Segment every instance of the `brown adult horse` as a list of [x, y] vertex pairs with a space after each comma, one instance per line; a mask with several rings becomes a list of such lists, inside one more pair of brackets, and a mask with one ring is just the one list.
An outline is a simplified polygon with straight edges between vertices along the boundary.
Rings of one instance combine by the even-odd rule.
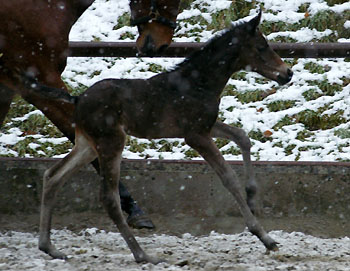
[[109, 215], [116, 224], [132, 252], [137, 262], [146, 262], [157, 263], [161, 260], [149, 256], [142, 250], [124, 219], [120, 205], [118, 187], [121, 157], [125, 142], [126, 134], [148, 139], [163, 138], [184, 138], [187, 144], [199, 152], [215, 171], [224, 185], [236, 200], [250, 232], [258, 237], [268, 250], [277, 250], [277, 244], [264, 230], [255, 217], [240, 190], [240, 184], [235, 173], [227, 163], [214, 143], [212, 137], [230, 138], [239, 144], [245, 154], [250, 155], [250, 142], [244, 131], [217, 121], [220, 99], [223, 88], [233, 73], [241, 69], [252, 70], [283, 85], [291, 80], [293, 73], [270, 47], [258, 28], [261, 16], [260, 14], [249, 21], [234, 25], [224, 33], [208, 42], [206, 46], [196, 52], [172, 71], [159, 74], [146, 80], [134, 79], [109, 79], [100, 81], [91, 87], [81, 96], [73, 97], [63, 91], [58, 95], [59, 90], [49, 88], [29, 79], [27, 85], [36, 92], [48, 95], [54, 100], [75, 104], [75, 123], [76, 143], [72, 151], [62, 160], [45, 172], [40, 227], [39, 248], [55, 258], [66, 258], [64, 254], [56, 249], [50, 240], [50, 228], [52, 212], [57, 192], [67, 179], [81, 167], [98, 157], [101, 167], [102, 182], [101, 189], [102, 201]]
[[[68, 36], [72, 26], [82, 14], [94, 1], [90, 0], [0, 0], [0, 17], [2, 22], [0, 26], [0, 123], [2, 124], [15, 94], [20, 94], [24, 99], [38, 108], [74, 143], [74, 129], [72, 125], [74, 106], [71, 104], [49, 100], [43, 96], [28, 91], [14, 76], [17, 71], [29, 73], [46, 85], [67, 90], [65, 85], [60, 76], [66, 65], [68, 50]], [[130, 4], [132, 12], [132, 17], [134, 24], [138, 25], [140, 33], [138, 44], [140, 52], [149, 53], [163, 49], [170, 43], [172, 38], [179, 0], [161, 0], [157, 1], [145, 0], [132, 0]], [[153, 227], [152, 221], [144, 217], [142, 212], [131, 197], [125, 187], [121, 186], [121, 192], [123, 208], [129, 215], [129, 222], [136, 227]], [[147, 20], [140, 20], [147, 15], [151, 17]], [[99, 164], [94, 163], [97, 169]]]

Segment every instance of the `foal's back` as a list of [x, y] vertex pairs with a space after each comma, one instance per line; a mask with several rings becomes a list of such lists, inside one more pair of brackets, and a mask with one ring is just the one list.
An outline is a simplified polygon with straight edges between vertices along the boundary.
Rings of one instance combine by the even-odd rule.
[[218, 102], [200, 95], [200, 93], [191, 92], [189, 87], [182, 87], [184, 82], [171, 80], [176, 71], [168, 73], [164, 73], [146, 80], [138, 79], [107, 79], [99, 82], [94, 85], [78, 98], [75, 120], [78, 126], [81, 126], [90, 133], [95, 134], [110, 130], [115, 126], [122, 126], [126, 134], [142, 138], [163, 138], [184, 137], [191, 132], [209, 132], [217, 117], [218, 106]]

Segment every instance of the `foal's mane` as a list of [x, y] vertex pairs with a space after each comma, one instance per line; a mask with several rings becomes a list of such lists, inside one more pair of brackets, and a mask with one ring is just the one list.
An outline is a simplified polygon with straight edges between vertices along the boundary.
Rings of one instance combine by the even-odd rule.
[[[228, 44], [233, 47], [238, 47], [239, 43], [239, 35], [245, 31], [245, 27], [248, 22], [245, 18], [236, 21], [231, 23], [231, 26], [220, 33], [216, 35], [208, 41], [205, 44], [201, 49], [195, 51], [185, 58], [185, 60], [174, 67], [173, 69], [169, 70], [169, 72], [175, 71], [185, 67], [189, 64], [192, 66], [196, 66], [196, 63], [200, 64], [206, 61], [204, 57], [209, 55], [217, 50], [218, 46], [223, 43]], [[237, 37], [236, 43], [232, 42], [233, 37]]]

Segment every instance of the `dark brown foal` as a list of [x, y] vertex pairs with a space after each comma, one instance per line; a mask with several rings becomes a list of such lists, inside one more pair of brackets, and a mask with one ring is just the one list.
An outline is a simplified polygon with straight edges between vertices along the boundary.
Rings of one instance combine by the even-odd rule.
[[[84, 165], [98, 157], [101, 167], [102, 184], [101, 189], [101, 199], [109, 215], [116, 224], [132, 252], [137, 262], [146, 262], [157, 263], [161, 260], [149, 256], [141, 249], [124, 219], [120, 206], [118, 186], [122, 153], [127, 134], [142, 138], [152, 139], [159, 138], [184, 138], [187, 144], [199, 152], [219, 176], [223, 184], [236, 200], [249, 230], [260, 239], [268, 250], [277, 250], [277, 244], [263, 229], [253, 214], [242, 193], [239, 181], [235, 173], [227, 163], [214, 143], [212, 137], [226, 138], [234, 141], [241, 147], [248, 176], [248, 192], [255, 187], [254, 176], [250, 175], [251, 170], [250, 153], [250, 141], [244, 131], [217, 121], [221, 93], [228, 80], [234, 72], [243, 69], [255, 71], [281, 84], [289, 82], [292, 77], [292, 72], [272, 50], [258, 28], [261, 16], [261, 12], [255, 18], [235, 24], [224, 33], [208, 42], [202, 49], [196, 52], [171, 71], [159, 74], [146, 80], [132, 79], [109, 79], [98, 82], [79, 97], [73, 97], [63, 92], [58, 96], [58, 91], [36, 83], [31, 83], [32, 92], [52, 94], [50, 98], [76, 104], [75, 118], [76, 143], [71, 153], [45, 173], [40, 230], [40, 249], [56, 258], [65, 258], [64, 254], [56, 250], [50, 240], [50, 230], [51, 216], [57, 190], [62, 186], [66, 179]], [[254, 201], [254, 194], [248, 194], [248, 202]]]

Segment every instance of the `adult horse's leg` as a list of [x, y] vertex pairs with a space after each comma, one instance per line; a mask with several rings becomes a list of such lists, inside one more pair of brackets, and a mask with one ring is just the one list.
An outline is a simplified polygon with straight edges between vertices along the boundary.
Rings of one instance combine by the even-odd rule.
[[255, 215], [259, 214], [261, 211], [259, 207], [258, 186], [256, 181], [255, 174], [252, 164], [251, 159], [251, 153], [250, 151], [251, 147], [251, 143], [249, 138], [243, 129], [237, 127], [233, 127], [223, 123], [218, 120], [213, 127], [211, 133], [211, 137], [217, 137], [222, 138], [234, 141], [241, 149], [244, 163], [244, 171], [246, 179], [246, 184], [245, 188], [247, 195], [247, 202], [250, 209]]
[[127, 221], [128, 225], [134, 228], [139, 229], [144, 228], [149, 229], [153, 229], [156, 227], [155, 226], [148, 216], [145, 213], [137, 204], [125, 186], [120, 180], [119, 182], [119, 191], [121, 203], [122, 210], [126, 212], [128, 215]]
[[[144, 212], [137, 204], [125, 186], [120, 180], [119, 182], [119, 190], [122, 210], [126, 212], [128, 215], [127, 221], [129, 225], [130, 226], [134, 228], [139, 229], [143, 228], [152, 229], [156, 227], [153, 223]], [[97, 159], [92, 162], [92, 164], [98, 172], [100, 172], [98, 160]]]
[[232, 169], [227, 163], [224, 159], [219, 150], [216, 146], [212, 139], [210, 135], [200, 135], [190, 135], [185, 138], [187, 144], [199, 152], [204, 159], [208, 162], [220, 178], [223, 184], [229, 192], [233, 195], [237, 202], [246, 224], [251, 233], [257, 236], [264, 244], [267, 249], [272, 250], [278, 250], [277, 244], [265, 231], [259, 223], [252, 213], [243, 196], [241, 192], [240, 184], [237, 177], [235, 173]]
[[[51, 120], [57, 127], [70, 141], [74, 143], [75, 132], [73, 125], [72, 126], [74, 114], [74, 105], [50, 98], [35, 91], [28, 89], [27, 86], [23, 86], [21, 82], [17, 86], [17, 90], [20, 94], [24, 100], [33, 105], [43, 112], [47, 118]], [[59, 72], [57, 72], [55, 68], [50, 69], [49, 63], [46, 69], [46, 73], [40, 74], [38, 80], [48, 86], [53, 86], [56, 88], [60, 88], [67, 91], [66, 87], [60, 76]]]
[[63, 185], [69, 176], [80, 169], [83, 166], [95, 159], [97, 155], [90, 146], [85, 138], [81, 136], [78, 136], [75, 145], [70, 153], [56, 164], [45, 172], [43, 183], [43, 189], [41, 205], [40, 223], [39, 242], [39, 249], [45, 252], [54, 258], [65, 259], [66, 255], [56, 249], [54, 245], [51, 243], [50, 236], [52, 213], [56, 199], [57, 194], [59, 190]]
[[14, 91], [13, 91], [0, 83], [0, 127], [1, 127], [6, 116], [10, 108], [10, 106], [14, 96]]

